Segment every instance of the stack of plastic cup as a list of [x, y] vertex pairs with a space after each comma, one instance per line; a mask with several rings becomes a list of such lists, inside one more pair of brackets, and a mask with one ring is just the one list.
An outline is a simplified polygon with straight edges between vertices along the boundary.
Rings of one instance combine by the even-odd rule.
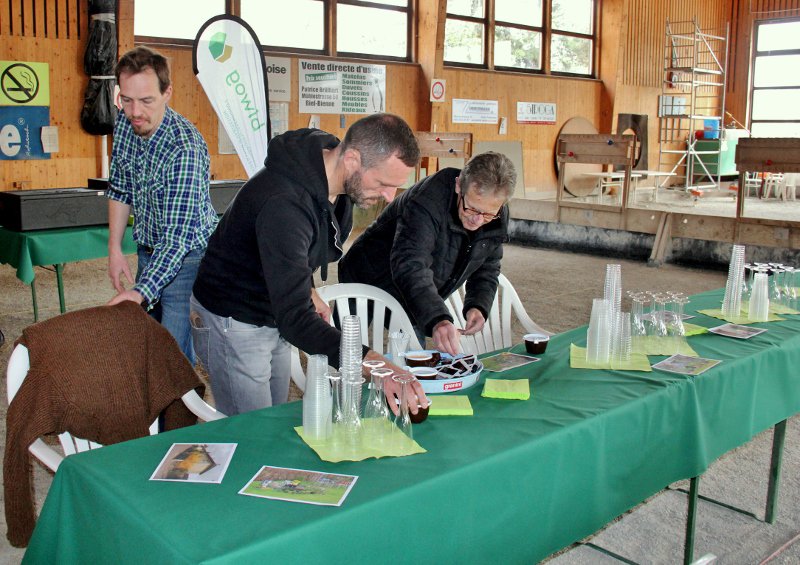
[[355, 381], [362, 379], [362, 371], [363, 351], [360, 322], [359, 316], [353, 315], [347, 315], [342, 320], [340, 351], [340, 371], [343, 381]]
[[389, 337], [389, 356], [392, 362], [400, 366], [405, 365], [404, 356], [409, 347], [410, 335], [401, 329], [394, 332], [390, 332]]
[[618, 366], [629, 362], [632, 350], [632, 337], [631, 312], [619, 312], [617, 315], [617, 322], [615, 325], [618, 331], [614, 337], [612, 357], [614, 361]]
[[308, 358], [306, 386], [303, 398], [303, 431], [305, 436], [314, 440], [326, 440], [330, 437], [332, 429], [331, 415], [332, 411], [332, 403], [331, 390], [327, 375], [327, 368], [328, 360], [326, 355], [312, 355]]
[[748, 311], [748, 319], [752, 321], [767, 321], [769, 314], [769, 287], [768, 274], [761, 272], [756, 272], [754, 279]]
[[604, 299], [593, 299], [592, 310], [587, 335], [587, 349], [586, 354], [587, 362], [591, 363], [600, 364], [608, 363], [610, 359], [611, 339], [611, 330], [610, 309], [608, 301]]
[[743, 286], [745, 246], [733, 244], [726, 287], [722, 308], [722, 314], [725, 316], [739, 316], [741, 313], [741, 303]]
[[618, 264], [606, 264], [606, 275], [604, 289], [604, 299], [608, 301], [611, 324], [611, 332], [612, 340], [615, 340], [618, 333], [618, 329], [616, 325], [618, 319], [617, 315], [621, 309], [621, 266]]
[[786, 267], [785, 280], [784, 278], [786, 300], [785, 305], [797, 311], [798, 305], [798, 284], [800, 284], [800, 269], [792, 267]]

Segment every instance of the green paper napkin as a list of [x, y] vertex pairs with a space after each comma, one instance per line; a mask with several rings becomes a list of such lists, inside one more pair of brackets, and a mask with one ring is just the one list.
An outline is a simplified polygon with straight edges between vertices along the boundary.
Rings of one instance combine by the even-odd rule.
[[[392, 422], [385, 420], [377, 424], [369, 419], [363, 419], [362, 424], [362, 439], [352, 450], [344, 438], [338, 436], [328, 440], [312, 440], [304, 436], [302, 426], [293, 428], [307, 445], [313, 449], [322, 460], [331, 462], [352, 461], [360, 461], [368, 458], [397, 457], [427, 452], [420, 445], [400, 431]], [[383, 429], [385, 441], [381, 442], [377, 441], [375, 425], [380, 425]], [[333, 434], [342, 434], [340, 429]]]
[[486, 378], [482, 394], [483, 397], [492, 398], [509, 399], [526, 400], [530, 399], [530, 388], [529, 381], [525, 379], [511, 380]]
[[652, 372], [652, 370], [647, 356], [642, 354], [632, 353], [629, 361], [621, 365], [609, 363], [600, 364], [594, 363], [589, 363], [586, 359], [586, 348], [579, 347], [571, 343], [570, 350], [570, 366], [573, 368], [596, 369], [633, 370], [647, 372]]
[[445, 396], [435, 396], [431, 404], [429, 411], [429, 416], [445, 416], [449, 415], [460, 416], [473, 416], [473, 410], [469, 398], [463, 395], [449, 395]]
[[[712, 309], [698, 310], [699, 313], [712, 317], [724, 320], [731, 323], [743, 325], [751, 324], [756, 322], [748, 318], [746, 308], [743, 307], [740, 316], [723, 316], [721, 309]], [[770, 305], [770, 312], [767, 321], [783, 321], [784, 319], [774, 314], [772, 305]]]

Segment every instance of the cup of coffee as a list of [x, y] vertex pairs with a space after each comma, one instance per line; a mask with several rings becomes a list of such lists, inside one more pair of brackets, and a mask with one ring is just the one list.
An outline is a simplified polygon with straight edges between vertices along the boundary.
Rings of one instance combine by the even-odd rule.
[[[423, 422], [428, 418], [430, 406], [432, 402], [429, 397], [427, 401], [427, 406], [423, 406], [420, 404], [418, 404], [418, 409], [417, 414], [414, 414], [409, 411], [410, 421], [414, 424], [418, 424]], [[399, 409], [399, 399], [395, 398], [395, 402], [396, 402]]]
[[408, 351], [405, 355], [406, 364], [410, 367], [432, 367], [436, 365], [440, 357], [437, 352], [421, 350], [419, 351]]
[[548, 335], [536, 333], [525, 334], [524, 338], [526, 350], [529, 354], [533, 354], [535, 355], [544, 353], [547, 347], [549, 341], [549, 337]]
[[419, 380], [434, 380], [438, 377], [438, 372], [435, 368], [431, 367], [423, 366], [417, 367], [411, 367], [410, 372]]

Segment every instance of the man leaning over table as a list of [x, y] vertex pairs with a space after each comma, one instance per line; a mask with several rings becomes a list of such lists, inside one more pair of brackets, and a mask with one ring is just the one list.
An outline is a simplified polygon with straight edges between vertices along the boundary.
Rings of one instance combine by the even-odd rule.
[[[341, 258], [343, 245], [352, 227], [352, 204], [365, 208], [376, 204], [383, 198], [390, 202], [419, 159], [419, 150], [413, 132], [401, 118], [390, 114], [372, 114], [353, 123], [342, 142], [332, 135], [316, 129], [291, 130], [271, 140], [265, 166], [242, 187], [211, 238], [197, 276], [191, 301], [192, 331], [199, 359], [208, 373], [217, 408], [229, 415], [286, 402], [290, 384], [290, 343], [309, 354], [325, 354], [333, 367], [339, 367], [340, 332], [328, 323], [330, 311], [313, 290], [313, 273], [320, 268], [323, 282], [327, 277], [327, 263]], [[398, 392], [396, 382], [386, 380], [387, 398]], [[365, 351], [366, 359], [383, 359], [375, 351]], [[425, 398], [418, 381], [413, 386], [418, 398]], [[417, 413], [417, 403], [409, 400], [410, 411]]]
[[[122, 109], [115, 124], [109, 184], [109, 276], [117, 294], [108, 304], [130, 300], [144, 305], [172, 334], [189, 360], [194, 364], [195, 357], [189, 324], [189, 298], [201, 257], [218, 219], [209, 196], [209, 156], [206, 144], [199, 132], [189, 121], [167, 106], [173, 92], [168, 61], [163, 55], [145, 47], [136, 47], [123, 55], [114, 70], [120, 89], [119, 98]], [[129, 265], [123, 254], [121, 244], [131, 211], [134, 217], [133, 237], [137, 244], [138, 269], [132, 289], [126, 289], [121, 277], [133, 282]]]
[[506, 204], [514, 192], [516, 173], [512, 162], [503, 154], [488, 152], [472, 157], [462, 170], [446, 168], [422, 180], [395, 199], [353, 244], [339, 265], [338, 273], [340, 282], [359, 282], [379, 287], [396, 297], [410, 315], [421, 342], [426, 335], [432, 337], [435, 348], [453, 355], [458, 354], [460, 333], [454, 325], [444, 301], [466, 281], [466, 294], [464, 302], [465, 334], [470, 335], [482, 330], [493, 302], [497, 287], [504, 242], [507, 238], [508, 209]]

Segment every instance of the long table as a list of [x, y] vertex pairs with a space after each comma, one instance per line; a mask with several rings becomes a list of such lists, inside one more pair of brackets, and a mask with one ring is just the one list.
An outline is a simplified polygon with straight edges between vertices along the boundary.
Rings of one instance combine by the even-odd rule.
[[[24, 560], [29, 563], [79, 562], [156, 563], [369, 563], [387, 561], [399, 563], [472, 562], [532, 563], [588, 535], [674, 481], [699, 476], [716, 458], [800, 411], [797, 369], [800, 364], [800, 320], [793, 318], [764, 325], [769, 331], [744, 342], [706, 333], [689, 339], [698, 354], [724, 361], [697, 378], [674, 374], [570, 369], [569, 343], [584, 344], [585, 327], [554, 336], [540, 361], [498, 376], [528, 379], [533, 393], [528, 402], [481, 398], [482, 382], [465, 392], [474, 406], [474, 417], [432, 417], [414, 428], [415, 438], [428, 452], [408, 457], [333, 464], [319, 460], [292, 429], [301, 424], [301, 403], [297, 402], [111, 446], [66, 458], [55, 477]], [[263, 464], [357, 475], [359, 479], [342, 507], [323, 507], [242, 496], [237, 493]], [[222, 484], [152, 482], [148, 479], [172, 442], [236, 442], [238, 447]], [[719, 306], [721, 290], [694, 296], [686, 311]], [[702, 315], [691, 321], [710, 327], [722, 322]]]
[[[60, 310], [63, 314], [66, 310], [62, 276], [64, 264], [83, 260], [94, 259], [107, 256], [108, 250], [108, 226], [89, 226], [17, 232], [0, 226], [0, 264], [7, 264], [16, 269], [16, 275], [19, 280], [31, 286], [32, 299], [34, 312], [34, 319], [38, 321], [38, 307], [36, 295], [34, 266], [52, 266], [56, 273]], [[127, 254], [135, 252], [136, 246], [132, 238], [131, 228], [128, 226], [123, 239], [123, 252]]]

